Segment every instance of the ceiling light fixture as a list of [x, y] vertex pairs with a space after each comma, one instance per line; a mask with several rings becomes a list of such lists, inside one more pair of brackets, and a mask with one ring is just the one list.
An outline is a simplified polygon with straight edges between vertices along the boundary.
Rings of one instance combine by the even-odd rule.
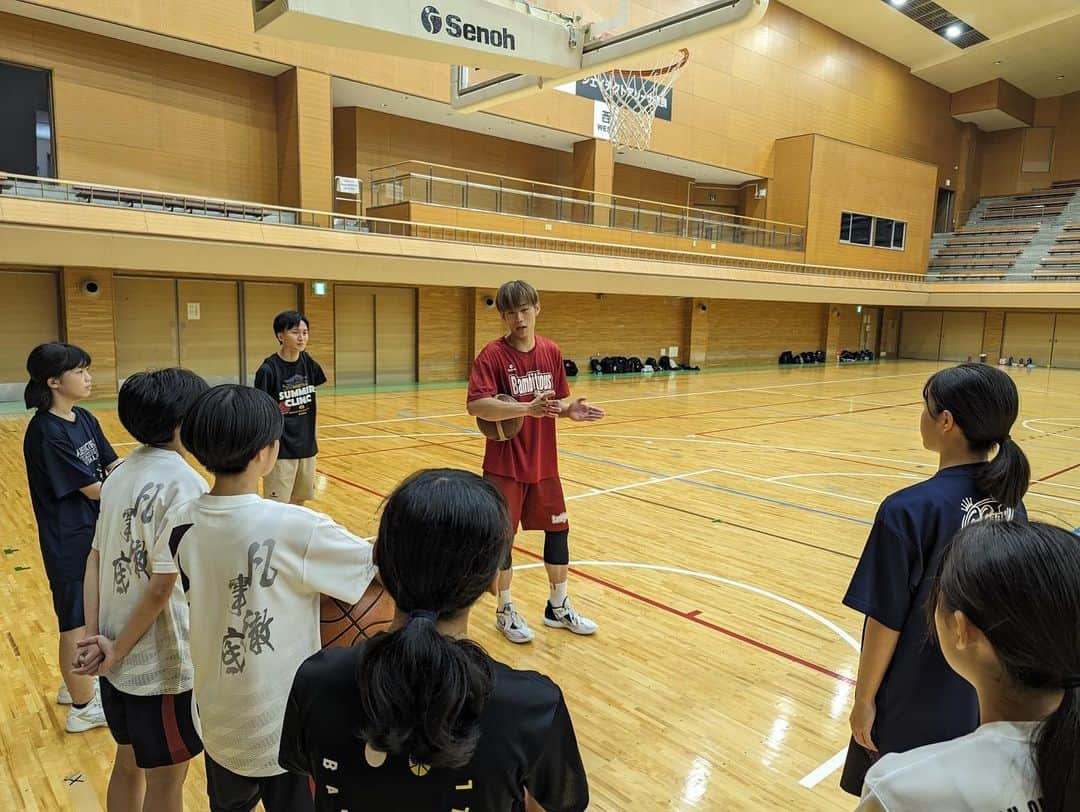
[[1065, 79], [1065, 75], [1064, 74], [1060, 74], [1056, 76], [1057, 81], [1058, 80], [1063, 80]]
[[898, 8], [904, 6], [909, 0], [890, 0], [891, 5]]
[[999, 65], [1003, 64], [1003, 60], [999, 59], [995, 60], [994, 60], [993, 64], [995, 65]]
[[893, 10], [944, 39], [955, 47], [963, 49], [988, 41], [988, 37], [973, 26], [933, 0], [882, 0]]
[[953, 24], [944, 29], [944, 36], [950, 40], [954, 40], [961, 36], [963, 29], [959, 24]]

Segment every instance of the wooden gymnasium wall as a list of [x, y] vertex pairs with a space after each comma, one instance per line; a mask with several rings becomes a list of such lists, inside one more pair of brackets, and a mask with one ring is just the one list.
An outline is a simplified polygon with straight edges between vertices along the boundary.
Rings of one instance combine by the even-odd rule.
[[[772, 176], [772, 141], [812, 131], [939, 166], [939, 181], [951, 176], [957, 189], [964, 181], [953, 176], [952, 166], [960, 164], [959, 134], [964, 126], [950, 117], [950, 94], [911, 75], [910, 69], [779, 3], [772, 3], [761, 25], [729, 35], [716, 35], [695, 46], [689, 67], [675, 89], [673, 122], [657, 121], [652, 146], [654, 151], [763, 176]], [[252, 55], [329, 74], [445, 101], [448, 95], [445, 66], [411, 59], [368, 55], [253, 34], [250, 4], [195, 0], [179, 4], [116, 3], [104, 10], [99, 0], [50, 0], [50, 7]], [[500, 106], [499, 114], [591, 137], [593, 122], [592, 101], [554, 92]], [[664, 4], [638, 0], [632, 3], [631, 18], [642, 22], [664, 13]]]
[[816, 303], [795, 303], [706, 299], [708, 320], [708, 342], [705, 361], [705, 366], [731, 366], [775, 363], [780, 353], [786, 349], [795, 352], [814, 351], [825, 348], [827, 305]]
[[265, 76], [7, 14], [0, 14], [0, 59], [51, 70], [58, 174], [68, 179], [272, 203], [278, 200], [274, 79]]
[[23, 386], [27, 380], [26, 359], [31, 350], [39, 344], [60, 339], [60, 315], [58, 281], [56, 271], [23, 272], [13, 269], [0, 271], [0, 300], [6, 303], [9, 313], [18, 315], [14, 318], [7, 318], [0, 322], [0, 338], [6, 349], [0, 362], [0, 388], [7, 399], [21, 399]]
[[690, 195], [690, 189], [693, 178], [641, 168], [616, 162], [614, 169], [613, 193], [618, 196], [625, 196], [648, 200], [652, 200], [679, 206], [687, 206]]

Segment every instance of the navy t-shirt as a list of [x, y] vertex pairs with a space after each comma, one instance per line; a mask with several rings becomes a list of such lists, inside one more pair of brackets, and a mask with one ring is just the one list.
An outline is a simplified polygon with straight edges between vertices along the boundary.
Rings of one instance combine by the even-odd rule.
[[86, 497], [79, 489], [105, 480], [105, 471], [118, 457], [103, 434], [97, 419], [84, 408], [74, 407], [75, 421], [69, 421], [46, 410], [40, 410], [31, 418], [24, 437], [24, 456], [31, 499], [37, 523], [43, 560], [50, 583], [82, 581], [99, 511], [99, 502]]
[[524, 809], [524, 792], [526, 788], [547, 812], [578, 812], [588, 807], [587, 781], [571, 719], [560, 689], [548, 678], [535, 672], [516, 670], [492, 660], [495, 684], [480, 716], [480, 739], [470, 762], [461, 768], [431, 768], [406, 756], [370, 757], [360, 731], [364, 718], [357, 692], [357, 668], [365, 646], [350, 648], [327, 648], [310, 657], [298, 670], [286, 708], [280, 748], [281, 767], [314, 777], [316, 807], [319, 812], [337, 812], [341, 810], [471, 810], [475, 812], [517, 812]]
[[979, 725], [978, 701], [974, 689], [948, 666], [937, 644], [931, 638], [927, 601], [949, 543], [959, 530], [977, 522], [990, 520], [1027, 519], [1023, 504], [1012, 510], [979, 492], [975, 481], [985, 462], [944, 468], [930, 479], [893, 494], [882, 503], [843, 603], [901, 634], [897, 646], [876, 698], [877, 713], [871, 737], [881, 753], [897, 752], [966, 735]]
[[325, 383], [327, 379], [321, 366], [305, 352], [301, 352], [296, 362], [287, 362], [276, 353], [266, 358], [256, 372], [254, 387], [269, 393], [277, 402], [284, 418], [284, 426], [278, 455], [280, 459], [303, 459], [315, 456], [318, 450], [316, 438], [316, 399], [315, 388]]

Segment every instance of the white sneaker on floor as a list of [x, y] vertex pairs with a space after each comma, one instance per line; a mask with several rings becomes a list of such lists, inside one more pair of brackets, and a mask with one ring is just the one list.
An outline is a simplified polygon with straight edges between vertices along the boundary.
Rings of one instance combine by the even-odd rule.
[[58, 689], [56, 697], [56, 703], [60, 705], [72, 705], [72, 698], [68, 689], [65, 683], [62, 682]]
[[545, 607], [544, 622], [545, 626], [555, 628], [564, 628], [580, 635], [591, 635], [597, 631], [598, 626], [594, 621], [578, 614], [567, 597], [559, 607], [553, 607], [549, 601]]
[[107, 724], [103, 709], [99, 697], [95, 694], [93, 700], [80, 710], [72, 706], [69, 710], [65, 728], [67, 732], [72, 733], [84, 732], [97, 727], [101, 727]]
[[509, 641], [521, 644], [530, 642], [534, 639], [534, 634], [529, 627], [523, 616], [519, 614], [512, 603], [507, 603], [502, 610], [497, 610], [495, 626]]

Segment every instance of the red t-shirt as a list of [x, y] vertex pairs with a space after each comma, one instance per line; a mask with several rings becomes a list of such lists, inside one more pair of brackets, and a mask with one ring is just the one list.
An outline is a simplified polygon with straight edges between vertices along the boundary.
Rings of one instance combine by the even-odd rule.
[[[511, 395], [521, 402], [531, 402], [537, 392], [554, 391], [557, 399], [569, 398], [570, 392], [560, 349], [554, 342], [536, 335], [534, 348], [528, 352], [521, 352], [513, 348], [504, 337], [488, 343], [475, 359], [470, 377], [467, 398], [468, 402], [501, 394]], [[520, 482], [531, 483], [558, 476], [555, 418], [525, 417], [521, 431], [509, 441], [487, 441], [483, 467], [484, 472], [515, 479]]]

